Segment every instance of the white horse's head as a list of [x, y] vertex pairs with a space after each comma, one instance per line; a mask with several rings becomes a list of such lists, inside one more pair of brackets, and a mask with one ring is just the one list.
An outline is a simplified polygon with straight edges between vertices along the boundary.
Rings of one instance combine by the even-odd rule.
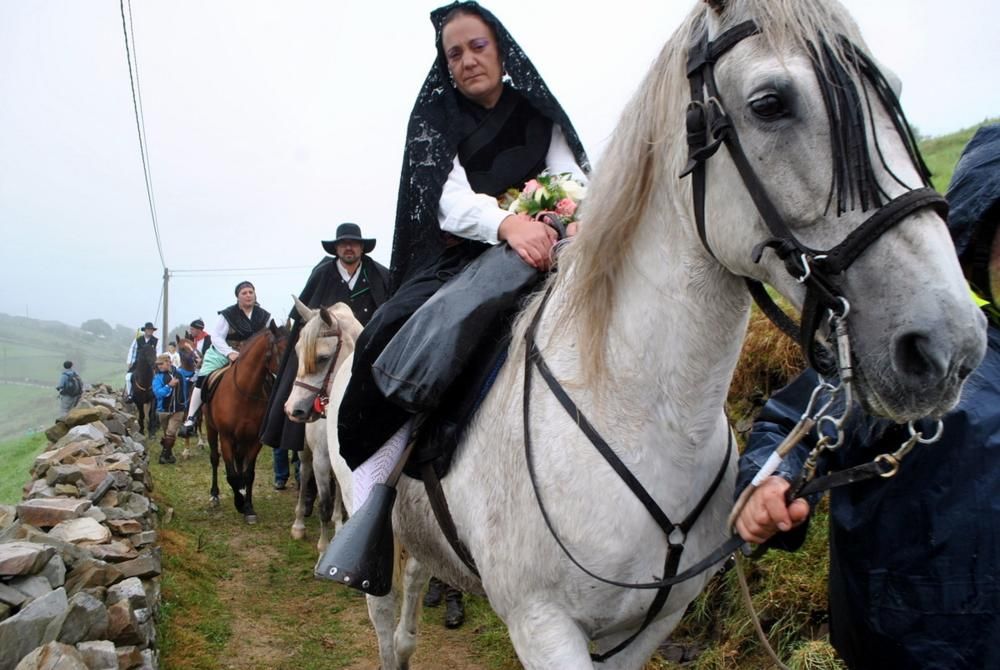
[[304, 321], [295, 348], [298, 359], [298, 367], [295, 383], [284, 407], [286, 415], [290, 420], [297, 422], [314, 421], [322, 416], [316, 405], [317, 398], [328, 400], [329, 383], [336, 373], [340, 365], [354, 350], [355, 343], [362, 327], [347, 304], [339, 303], [327, 308], [310, 309], [295, 297], [296, 309]]
[[[849, 310], [846, 320], [860, 400], [870, 412], [900, 420], [941, 414], [956, 404], [964, 378], [977, 366], [985, 350], [985, 320], [971, 301], [935, 193], [921, 190], [927, 177], [892, 87], [868, 52], [852, 19], [835, 0], [714, 0], [696, 8], [666, 47], [624, 116], [588, 196], [584, 217], [596, 230], [583, 229], [581, 249], [567, 255], [574, 261], [614, 242], [627, 249], [649, 241], [647, 224], [658, 225], [673, 260], [718, 283], [734, 276], [754, 278], [775, 288], [799, 310], [812, 311], [806, 289], [822, 276], [833, 288], [833, 298], [819, 302], [817, 313], [825, 317], [816, 334], [824, 339], [828, 309]], [[591, 311], [582, 292], [596, 295], [597, 310], [615, 298], [610, 282], [628, 263], [602, 256], [603, 269], [584, 265], [576, 306]], [[704, 224], [700, 233], [694, 204], [699, 198], [698, 179], [703, 179]], [[696, 171], [679, 182], [676, 176], [697, 165]], [[688, 147], [691, 130], [702, 141]], [[803, 283], [798, 282], [807, 271], [817, 274]]]

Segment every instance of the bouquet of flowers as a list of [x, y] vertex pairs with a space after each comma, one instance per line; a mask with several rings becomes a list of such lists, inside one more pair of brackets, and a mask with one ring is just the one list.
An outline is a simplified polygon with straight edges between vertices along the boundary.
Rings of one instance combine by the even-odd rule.
[[570, 173], [551, 174], [544, 172], [536, 178], [526, 182], [521, 190], [510, 189], [497, 199], [500, 207], [512, 213], [523, 213], [538, 219], [545, 215], [556, 214], [564, 225], [576, 221], [577, 208], [586, 195], [586, 187], [574, 179]]

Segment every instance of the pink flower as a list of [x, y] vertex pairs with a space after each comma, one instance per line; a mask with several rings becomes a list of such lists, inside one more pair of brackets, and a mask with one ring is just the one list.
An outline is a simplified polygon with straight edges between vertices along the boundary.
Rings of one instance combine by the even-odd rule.
[[556, 204], [556, 213], [565, 217], [572, 217], [577, 209], [577, 205], [571, 198], [564, 198]]
[[536, 191], [540, 185], [536, 179], [532, 179], [525, 183], [523, 191], [523, 195], [529, 195]]

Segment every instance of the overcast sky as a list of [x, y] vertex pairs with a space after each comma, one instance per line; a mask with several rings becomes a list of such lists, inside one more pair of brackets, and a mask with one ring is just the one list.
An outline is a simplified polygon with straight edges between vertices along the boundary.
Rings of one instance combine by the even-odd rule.
[[[133, 25], [149, 161], [164, 258], [171, 271], [277, 267], [294, 269], [177, 274], [170, 281], [170, 327], [205, 317], [234, 302], [233, 286], [244, 277], [256, 283], [260, 303], [275, 314], [285, 314], [314, 264], [324, 255], [319, 240], [332, 238], [338, 222], [355, 221], [378, 242], [374, 258], [388, 264], [406, 118], [435, 53], [428, 13], [437, 3], [414, 0], [360, 1], [132, 0]], [[136, 327], [157, 315], [163, 274], [146, 198], [118, 0], [0, 0], [0, 312], [79, 324], [92, 317]], [[618, 0], [613, 3], [496, 0], [486, 3], [511, 30], [566, 108], [596, 164], [621, 110], [657, 52], [692, 6], [690, 0]], [[902, 77], [904, 110], [922, 134], [944, 134], [1000, 114], [1000, 8], [994, 0], [845, 0], [877, 57]]]

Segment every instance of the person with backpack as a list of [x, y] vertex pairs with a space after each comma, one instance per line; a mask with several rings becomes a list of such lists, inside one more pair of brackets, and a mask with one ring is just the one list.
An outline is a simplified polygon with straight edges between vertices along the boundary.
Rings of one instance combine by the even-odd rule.
[[78, 374], [73, 368], [73, 363], [67, 360], [63, 364], [64, 369], [60, 378], [59, 383], [56, 387], [59, 393], [61, 415], [64, 415], [77, 405], [82, 395], [83, 389], [83, 384], [82, 380]]

